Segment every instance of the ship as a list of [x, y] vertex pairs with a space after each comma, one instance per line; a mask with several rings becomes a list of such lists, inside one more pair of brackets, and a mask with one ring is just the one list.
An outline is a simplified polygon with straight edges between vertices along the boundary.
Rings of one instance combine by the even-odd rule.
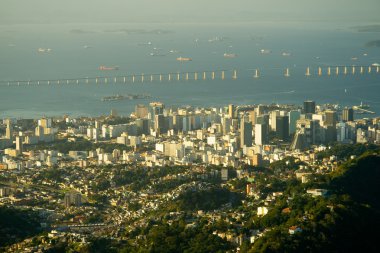
[[380, 67], [380, 64], [378, 63], [374, 63], [370, 66], [379, 67]]
[[224, 55], [224, 58], [236, 58], [237, 56], [237, 54], [233, 53], [224, 53], [223, 57]]
[[100, 65], [98, 69], [104, 71], [113, 70], [117, 70], [120, 68], [117, 66], [113, 66], [109, 67], [102, 65], [101, 67]]
[[261, 49], [260, 52], [262, 54], [267, 54], [271, 53], [271, 50], [267, 49]]
[[175, 59], [178, 61], [183, 62], [192, 61], [192, 58], [184, 57], [179, 57]]
[[38, 48], [37, 51], [39, 53], [50, 53], [52, 50], [53, 49], [47, 48]]
[[281, 55], [285, 57], [290, 56], [291, 56], [291, 53], [289, 52], [282, 52], [282, 54]]

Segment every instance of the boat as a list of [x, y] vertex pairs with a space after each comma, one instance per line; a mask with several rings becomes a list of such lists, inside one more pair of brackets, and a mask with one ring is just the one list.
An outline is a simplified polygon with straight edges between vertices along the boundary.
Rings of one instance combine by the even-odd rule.
[[350, 59], [354, 61], [358, 60], [358, 57], [353, 57]]
[[37, 51], [39, 53], [48, 53], [52, 51], [52, 49], [48, 48], [38, 48]]
[[271, 53], [271, 50], [267, 49], [261, 49], [260, 52], [262, 54], [267, 54]]
[[192, 61], [192, 58], [184, 57], [179, 57], [175, 59], [178, 61], [183, 62]]
[[210, 38], [208, 41], [209, 43], [220, 42], [224, 40], [224, 37], [220, 37], [216, 36], [217, 37]]
[[287, 57], [287, 56], [291, 56], [291, 53], [289, 52], [282, 52], [282, 56]]
[[152, 52], [151, 51], [150, 56], [165, 56], [167, 55], [162, 53], [156, 52]]
[[378, 63], [374, 63], [372, 64], [371, 65], [371, 66], [378, 67], [380, 67], [380, 64]]
[[152, 45], [152, 42], [148, 41], [150, 42], [140, 43], [137, 45], [141, 46], [148, 46]]
[[224, 53], [223, 57], [224, 55], [224, 58], [236, 58], [237, 56], [237, 54], [233, 53]]
[[117, 66], [112, 66], [110, 67], [102, 65], [101, 67], [100, 65], [98, 69], [102, 71], [114, 70], [118, 70], [120, 68]]

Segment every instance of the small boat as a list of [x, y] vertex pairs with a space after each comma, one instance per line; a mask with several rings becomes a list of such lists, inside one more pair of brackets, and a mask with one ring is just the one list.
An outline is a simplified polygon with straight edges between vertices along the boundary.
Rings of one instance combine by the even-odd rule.
[[224, 55], [224, 58], [236, 58], [237, 56], [237, 54], [233, 53], [224, 53], [223, 57]]
[[117, 66], [110, 66], [110, 67], [102, 65], [101, 67], [100, 65], [98, 69], [102, 71], [117, 70], [120, 68]]
[[179, 57], [175, 59], [178, 61], [183, 62], [185, 62], [192, 61], [192, 58], [186, 57]]
[[50, 53], [52, 50], [53, 49], [47, 48], [38, 48], [37, 51], [39, 53]]
[[267, 49], [261, 49], [260, 52], [262, 54], [270, 54], [271, 52], [271, 50]]

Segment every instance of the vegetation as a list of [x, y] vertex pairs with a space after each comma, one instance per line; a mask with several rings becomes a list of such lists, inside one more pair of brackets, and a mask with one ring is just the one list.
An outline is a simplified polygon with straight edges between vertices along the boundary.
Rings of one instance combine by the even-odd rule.
[[24, 239], [28, 237], [36, 235], [40, 232], [40, 226], [38, 214], [32, 211], [28, 210], [21, 210], [12, 208], [0, 207], [0, 252], [2, 251], [1, 247], [15, 243]]
[[[319, 197], [315, 198], [302, 194], [302, 188], [290, 184], [288, 191], [295, 190], [299, 192], [291, 201], [284, 199], [280, 200], [268, 214], [261, 218], [254, 219], [254, 228], [261, 228], [272, 227], [272, 230], [256, 241], [251, 249], [246, 248], [245, 251], [254, 252], [368, 252], [379, 252], [379, 247], [376, 241], [378, 228], [380, 224], [380, 202], [378, 196], [380, 189], [378, 183], [380, 179], [380, 157], [376, 155], [365, 155], [357, 159], [343, 164], [335, 174], [331, 175], [331, 182], [327, 188], [333, 193], [328, 197]], [[299, 226], [303, 231], [290, 236], [288, 229], [292, 226]], [[283, 213], [283, 208], [289, 208], [290, 212]]]

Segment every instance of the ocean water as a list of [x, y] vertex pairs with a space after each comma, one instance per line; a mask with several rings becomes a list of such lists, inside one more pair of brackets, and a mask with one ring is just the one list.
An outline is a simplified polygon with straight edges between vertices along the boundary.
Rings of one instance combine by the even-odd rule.
[[[232, 103], [236, 104], [283, 103], [301, 104], [305, 99], [312, 99], [319, 103], [337, 103], [343, 106], [357, 105], [362, 102], [370, 105], [372, 111], [380, 116], [380, 73], [363, 74], [359, 73], [335, 76], [334, 71], [330, 77], [325, 74], [321, 77], [315, 75], [319, 65], [326, 71], [326, 66], [361, 65], [367, 66], [380, 61], [380, 48], [368, 48], [364, 46], [368, 41], [380, 39], [380, 33], [360, 33], [350, 28], [356, 24], [307, 24], [285, 23], [197, 24], [139, 24], [75, 24], [53, 25], [16, 25], [0, 26], [0, 118], [9, 117], [37, 118], [43, 116], [58, 116], [66, 114], [74, 116], [94, 116], [107, 114], [114, 108], [122, 115], [127, 115], [133, 111], [136, 104], [160, 101], [170, 106], [184, 105], [203, 106], [222, 106]], [[94, 82], [75, 84], [61, 84], [41, 82], [38, 86], [35, 81], [28, 85], [7, 85], [8, 80], [12, 83], [18, 80], [48, 80], [106, 76], [123, 76], [143, 73], [147, 76], [144, 83], [113, 83], [113, 79], [109, 79], [107, 84]], [[220, 80], [220, 71], [213, 81], [209, 73], [206, 80], [168, 81], [166, 75], [164, 81], [148, 82], [149, 74], [188, 72], [199, 71], [198, 80], [202, 77], [202, 71], [223, 70], [227, 70], [225, 80]], [[125, 100], [102, 102], [101, 97], [118, 94], [150, 94], [153, 98], [137, 100]], [[98, 70], [100, 65], [111, 66], [119, 66], [119, 70], [107, 71]], [[176, 57], [192, 57], [190, 62], [177, 62]], [[51, 48], [51, 53], [38, 53], [37, 48]], [[228, 59], [223, 57], [223, 53], [234, 53], [238, 57]], [[305, 69], [309, 66], [313, 72], [311, 77], [305, 77]], [[254, 69], [259, 69], [261, 78], [253, 79]], [[231, 78], [233, 68], [238, 71], [237, 81]], [[291, 75], [287, 78], [283, 75], [285, 68], [289, 68]], [[268, 54], [259, 53], [261, 49], [271, 50]], [[283, 51], [291, 54], [283, 57]], [[161, 56], [150, 56], [152, 52]]]

